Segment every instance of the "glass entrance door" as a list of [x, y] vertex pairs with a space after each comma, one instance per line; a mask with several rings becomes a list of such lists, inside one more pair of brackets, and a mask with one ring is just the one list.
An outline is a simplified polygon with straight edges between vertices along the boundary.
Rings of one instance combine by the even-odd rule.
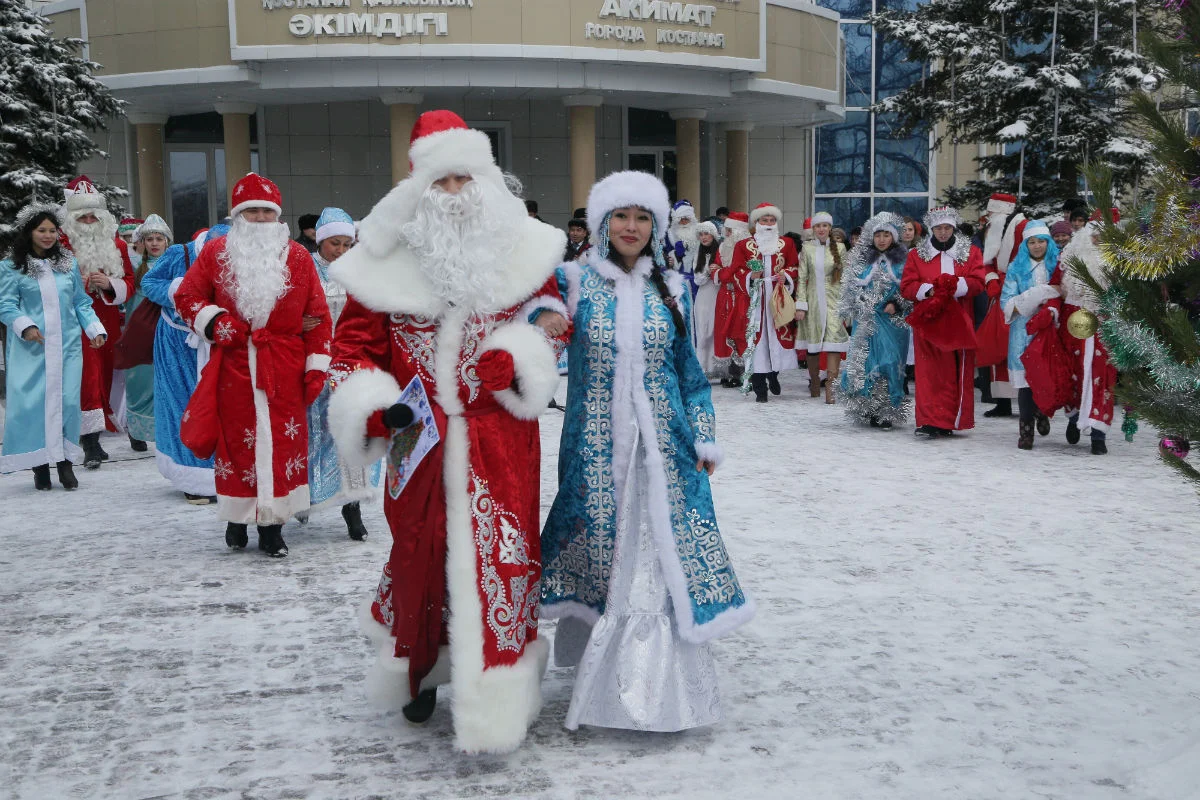
[[627, 169], [635, 171], [640, 171], [655, 175], [661, 180], [667, 188], [670, 197], [675, 198], [677, 194], [677, 160], [675, 148], [657, 147], [629, 147], [627, 155]]
[[[221, 221], [228, 213], [229, 188], [226, 184], [224, 148], [217, 145], [171, 147], [168, 152], [169, 220], [176, 242], [187, 242], [200, 229], [207, 228]], [[257, 151], [251, 150], [251, 170], [257, 172], [259, 163]]]

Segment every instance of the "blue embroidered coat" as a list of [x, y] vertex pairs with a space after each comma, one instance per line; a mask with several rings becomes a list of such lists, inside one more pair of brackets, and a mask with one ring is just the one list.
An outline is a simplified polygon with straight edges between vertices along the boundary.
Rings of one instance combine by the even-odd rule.
[[[621, 501], [617, 495], [633, 456], [633, 444], [640, 436], [645, 455], [649, 519], [680, 632], [685, 641], [702, 642], [729, 631], [751, 618], [755, 608], [739, 584], [717, 526], [708, 476], [696, 468], [699, 460], [719, 461], [709, 383], [695, 354], [689, 333], [677, 333], [671, 313], [649, 277], [652, 262], [644, 257], [630, 274], [624, 272], [592, 250], [585, 265], [568, 265], [569, 305], [575, 329], [568, 350], [568, 395], [559, 462], [559, 490], [542, 534], [542, 617], [575, 616], [594, 623], [605, 611]], [[691, 297], [678, 273], [668, 273], [668, 282], [685, 320], [690, 320]]]

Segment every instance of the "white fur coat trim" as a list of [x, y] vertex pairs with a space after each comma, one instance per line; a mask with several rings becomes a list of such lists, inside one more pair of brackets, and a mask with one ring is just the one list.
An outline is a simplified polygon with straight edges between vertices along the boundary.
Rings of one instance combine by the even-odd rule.
[[507, 389], [493, 393], [496, 400], [517, 419], [535, 420], [544, 412], [558, 387], [560, 379], [554, 349], [541, 329], [524, 321], [514, 321], [495, 330], [484, 340], [481, 351], [502, 350], [509, 352], [513, 358], [517, 383], [517, 389]]
[[387, 454], [388, 440], [379, 438], [368, 438], [366, 432], [367, 420], [376, 411], [388, 408], [397, 401], [402, 389], [391, 374], [378, 369], [363, 369], [353, 373], [336, 387], [330, 399], [328, 413], [328, 423], [342, 461], [347, 467], [356, 468], [373, 464]]
[[[406, 245], [394, 240], [393, 246], [382, 253], [373, 252], [369, 247], [354, 247], [330, 266], [330, 277], [344, 287], [350, 295], [371, 310], [382, 313], [419, 315], [432, 318], [442, 313], [445, 307], [424, 275], [424, 267]], [[499, 308], [507, 308], [522, 303], [538, 290], [552, 274], [565, 248], [565, 233], [531, 218], [524, 218], [524, 229], [516, 247], [504, 266], [499, 268], [507, 278], [496, 298]]]

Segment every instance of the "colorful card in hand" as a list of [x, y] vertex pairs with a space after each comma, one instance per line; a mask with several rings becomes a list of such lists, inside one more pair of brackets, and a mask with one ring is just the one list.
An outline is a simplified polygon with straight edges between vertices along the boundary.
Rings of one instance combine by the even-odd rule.
[[441, 441], [433, 411], [424, 387], [419, 377], [414, 377], [403, 391], [396, 402], [408, 405], [412, 410], [414, 418], [410, 425], [393, 433], [387, 457], [387, 492], [392, 499], [398, 498], [425, 456]]

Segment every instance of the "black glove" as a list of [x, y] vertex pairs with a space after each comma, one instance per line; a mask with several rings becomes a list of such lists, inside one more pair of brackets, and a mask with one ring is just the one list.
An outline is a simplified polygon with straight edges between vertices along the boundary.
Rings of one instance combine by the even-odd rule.
[[406, 427], [412, 423], [414, 419], [414, 415], [411, 407], [406, 404], [400, 403], [396, 403], [385, 410], [383, 414], [384, 422], [389, 428], [396, 429], [401, 429]]

